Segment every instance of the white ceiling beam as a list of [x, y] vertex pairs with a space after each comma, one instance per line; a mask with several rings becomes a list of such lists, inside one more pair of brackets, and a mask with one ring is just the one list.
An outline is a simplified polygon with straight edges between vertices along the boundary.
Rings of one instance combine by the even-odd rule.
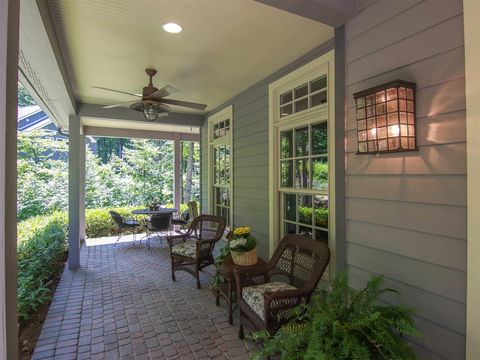
[[[78, 115], [83, 118], [90, 118], [135, 121], [145, 121], [142, 113], [134, 111], [129, 108], [119, 107], [106, 109], [101, 105], [80, 103], [78, 107]], [[174, 113], [170, 112], [167, 116], [161, 117], [156, 121], [157, 123], [195, 127], [200, 127], [203, 125], [204, 115], [200, 115], [183, 113]]]
[[63, 59], [45, 2], [46, 1], [22, 1], [20, 13], [20, 39], [19, 60], [20, 80], [41, 107], [57, 125], [64, 129], [68, 129], [68, 122], [69, 116], [75, 114], [76, 104]]
[[103, 127], [83, 126], [83, 134], [89, 136], [113, 137], [118, 138], [133, 138], [152, 139], [169, 140], [192, 141], [200, 141], [201, 137], [201, 134], [193, 134], [181, 133], [162, 131], [157, 131], [137, 130], [127, 129], [109, 128]]
[[256, 1], [293, 14], [297, 15], [334, 27], [338, 27], [344, 24], [348, 20], [355, 15], [357, 8], [356, 1], [350, 0], [270, 0], [254, 0]]

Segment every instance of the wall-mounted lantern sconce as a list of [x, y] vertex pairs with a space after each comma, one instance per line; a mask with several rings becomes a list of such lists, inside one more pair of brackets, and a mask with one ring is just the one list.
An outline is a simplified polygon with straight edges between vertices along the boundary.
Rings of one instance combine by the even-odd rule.
[[355, 93], [357, 126], [358, 151], [357, 154], [363, 154], [396, 152], [418, 150], [416, 141], [415, 116], [415, 83], [397, 80], [370, 89]]

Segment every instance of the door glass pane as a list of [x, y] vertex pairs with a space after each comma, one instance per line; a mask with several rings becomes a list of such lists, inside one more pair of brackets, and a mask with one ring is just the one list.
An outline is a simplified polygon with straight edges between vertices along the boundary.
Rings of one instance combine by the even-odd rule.
[[301, 127], [303, 128], [299, 128], [295, 129], [295, 147], [296, 151], [295, 156], [299, 157], [300, 156], [307, 156], [309, 152], [308, 130], [308, 127]]
[[318, 157], [312, 159], [312, 189], [324, 190], [328, 190], [328, 157]]
[[290, 194], [286, 193], [285, 196], [285, 212], [284, 216], [286, 220], [295, 221], [296, 223], [297, 205], [296, 194]]
[[321, 241], [328, 242], [328, 231], [320, 229], [315, 229], [314, 232], [315, 239]]
[[325, 91], [323, 91], [313, 95], [310, 97], [311, 101], [311, 107], [317, 106], [323, 104], [325, 104], [327, 101], [327, 92]]
[[285, 161], [281, 161], [281, 187], [293, 187], [293, 160], [283, 160]]
[[307, 188], [309, 187], [310, 179], [310, 161], [307, 159], [297, 159], [299, 160], [295, 160], [295, 187], [298, 188]]
[[308, 84], [305, 84], [299, 87], [294, 90], [295, 94], [295, 99], [298, 99], [302, 97], [307, 95], [308, 93]]
[[314, 199], [315, 219], [315, 226], [317, 226], [323, 228], [328, 229], [328, 197], [326, 196], [317, 195]]
[[299, 100], [295, 102], [295, 112], [303, 111], [304, 110], [308, 108], [308, 99], [306, 98]]
[[287, 116], [292, 114], [293, 112], [293, 108], [292, 104], [287, 104], [289, 105], [282, 106], [280, 110], [281, 117]]
[[281, 146], [281, 158], [289, 158], [293, 157], [293, 130], [288, 130], [290, 131], [282, 131], [281, 134], [281, 142], [280, 140]]
[[299, 226], [298, 234], [306, 236], [310, 238], [313, 238], [312, 229], [311, 227], [301, 226]]
[[289, 91], [281, 95], [280, 96], [280, 104], [283, 105], [287, 103], [292, 101], [292, 91]]
[[230, 147], [229, 145], [225, 145], [224, 148], [224, 178], [224, 184], [229, 185], [230, 181]]
[[324, 123], [314, 124], [311, 129], [312, 147], [312, 155], [326, 154], [328, 150], [327, 133], [327, 124], [325, 121]]
[[312, 225], [312, 196], [310, 195], [299, 195], [298, 198], [298, 222], [304, 224]]

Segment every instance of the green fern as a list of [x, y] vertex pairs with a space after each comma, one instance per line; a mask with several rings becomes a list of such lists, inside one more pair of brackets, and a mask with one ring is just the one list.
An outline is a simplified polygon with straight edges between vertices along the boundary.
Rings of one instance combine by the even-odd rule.
[[274, 336], [270, 336], [266, 331], [257, 332], [252, 335], [253, 339], [263, 345], [261, 349], [253, 358], [260, 359], [278, 354], [282, 360], [326, 360], [337, 359], [342, 360], [391, 359], [408, 360], [417, 358], [411, 349], [404, 336], [419, 336], [412, 318], [413, 310], [403, 305], [389, 306], [379, 306], [379, 297], [386, 293], [397, 293], [394, 289], [381, 288], [382, 277], [374, 276], [363, 290], [354, 290], [349, 288], [346, 274], [339, 274], [332, 286], [331, 291], [324, 296], [314, 296], [309, 305], [302, 305], [286, 313], [290, 320], [287, 324], [280, 328]]

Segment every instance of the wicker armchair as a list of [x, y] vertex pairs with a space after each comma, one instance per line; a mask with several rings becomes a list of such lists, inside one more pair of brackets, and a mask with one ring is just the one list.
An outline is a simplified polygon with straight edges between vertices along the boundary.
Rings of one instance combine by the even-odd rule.
[[[323, 241], [313, 240], [305, 236], [292, 234], [285, 237], [280, 243], [269, 263], [262, 266], [235, 269], [239, 310], [239, 338], [243, 339], [244, 335], [243, 328], [243, 317], [248, 318], [256, 330], [265, 329], [272, 334], [286, 321], [279, 316], [286, 310], [296, 306], [303, 302], [308, 303], [329, 262], [330, 254], [327, 243]], [[280, 280], [289, 280], [284, 283]]]
[[167, 237], [170, 250], [171, 262], [172, 280], [175, 281], [175, 271], [182, 270], [192, 274], [197, 280], [197, 288], [201, 288], [199, 273], [203, 268], [214, 263], [214, 259], [212, 254], [216, 242], [222, 238], [225, 228], [225, 220], [221, 217], [209, 215], [201, 215], [193, 220], [187, 232], [184, 234]]

